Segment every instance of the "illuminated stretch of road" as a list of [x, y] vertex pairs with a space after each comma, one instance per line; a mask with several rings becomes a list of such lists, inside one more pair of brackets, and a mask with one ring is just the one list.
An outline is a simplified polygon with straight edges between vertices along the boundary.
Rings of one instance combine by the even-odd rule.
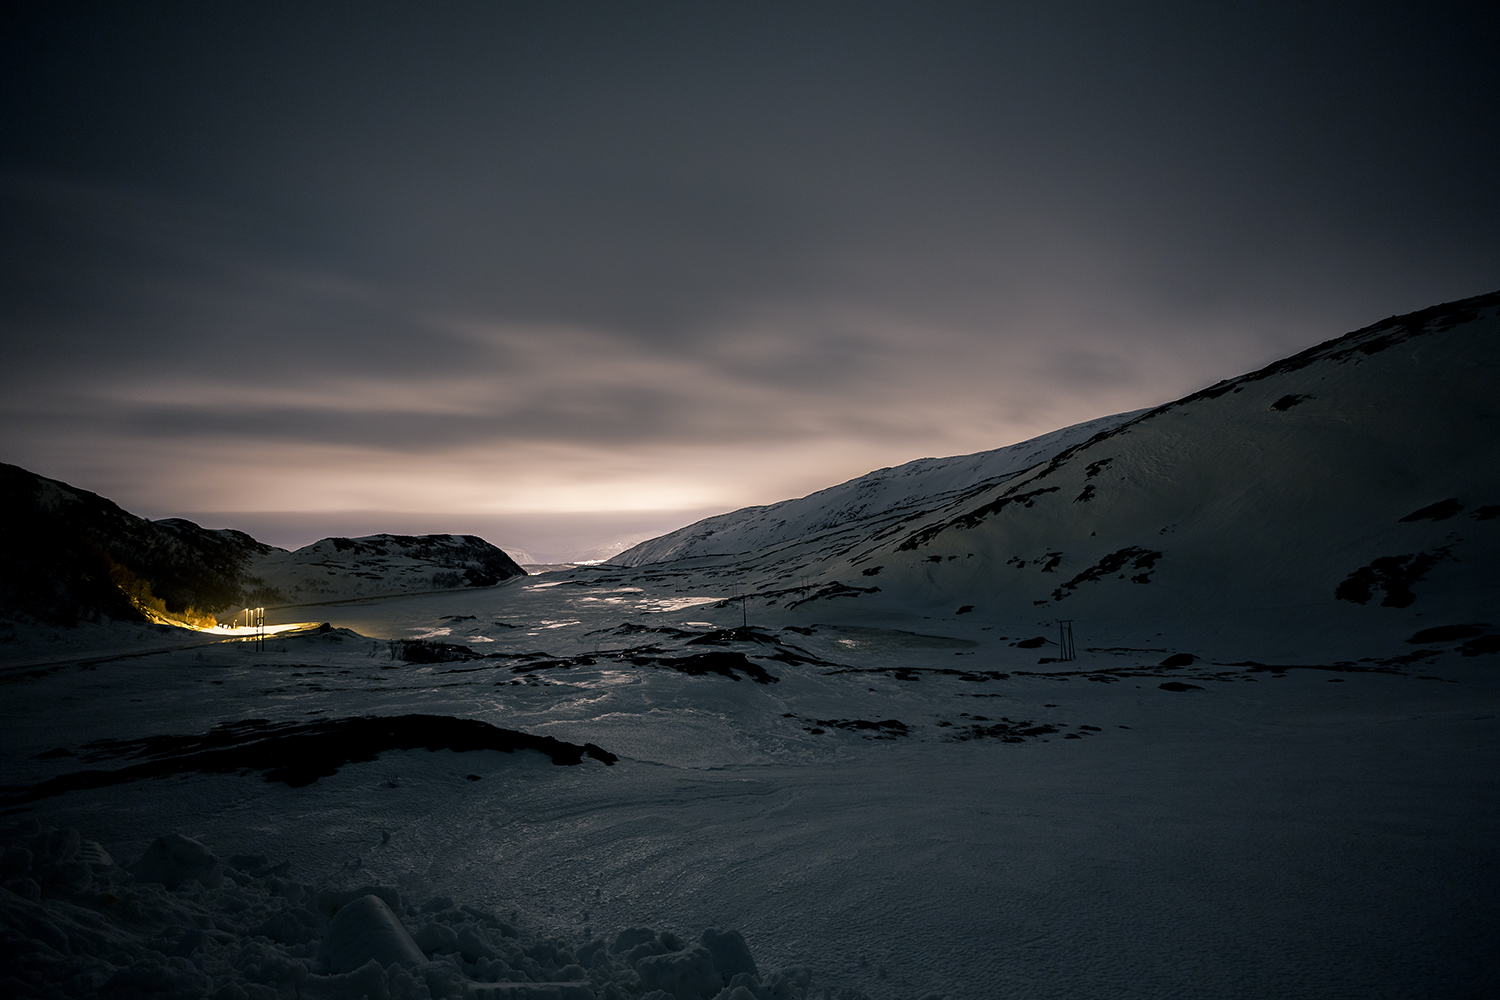
[[262, 627], [248, 626], [230, 626], [218, 625], [208, 628], [193, 628], [194, 631], [229, 638], [255, 638], [258, 634], [268, 636], [301, 630], [315, 629], [322, 623], [316, 622], [300, 622], [287, 624], [267, 625]]
[[[161, 614], [152, 608], [139, 608], [153, 622], [222, 638], [246, 640], [317, 628], [320, 622], [298, 622], [272, 625], [264, 623], [264, 609], [247, 609], [236, 614], [234, 624], [226, 625], [218, 622], [212, 626], [203, 626]], [[248, 620], [249, 624], [238, 624], [241, 618]], [[258, 613], [260, 621], [255, 621]]]

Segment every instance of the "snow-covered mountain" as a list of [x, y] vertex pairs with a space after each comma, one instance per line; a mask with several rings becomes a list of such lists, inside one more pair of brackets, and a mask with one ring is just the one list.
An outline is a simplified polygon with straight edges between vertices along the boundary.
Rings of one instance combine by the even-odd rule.
[[293, 551], [271, 548], [251, 556], [244, 565], [247, 578], [253, 580], [264, 604], [300, 604], [472, 587], [488, 587], [527, 573], [509, 555], [477, 536], [445, 534], [414, 536], [378, 534], [356, 538], [326, 538]]
[[1154, 409], [1093, 421], [1008, 448], [961, 458], [920, 460], [785, 503], [722, 514], [637, 546], [612, 562], [628, 568], [738, 581], [773, 605], [855, 601], [863, 609], [1004, 618], [1025, 614], [1106, 617], [1276, 607], [1403, 608], [1441, 591], [1451, 613], [1477, 615], [1494, 604], [1500, 538], [1500, 292], [1389, 319]]

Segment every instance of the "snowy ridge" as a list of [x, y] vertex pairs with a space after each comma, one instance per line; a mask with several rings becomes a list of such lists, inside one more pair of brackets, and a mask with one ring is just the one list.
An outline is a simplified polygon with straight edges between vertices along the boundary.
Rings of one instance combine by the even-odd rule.
[[1500, 410], [1491, 388], [1500, 382], [1500, 293], [1385, 321], [1153, 410], [1057, 455], [1044, 467], [1017, 477], [990, 499], [898, 538], [879, 539], [846, 564], [885, 563], [881, 585], [934, 607], [945, 599], [989, 610], [1044, 605], [1061, 613], [1107, 615], [1285, 604], [1406, 608], [1418, 599], [1410, 587], [1447, 592], [1476, 615], [1494, 599], [1490, 568], [1500, 554]]
[[881, 469], [810, 495], [765, 506], [750, 507], [706, 519], [638, 545], [609, 560], [612, 565], [631, 566], [697, 557], [747, 554], [793, 540], [804, 540], [834, 529], [843, 530], [857, 524], [873, 525], [894, 517], [911, 517], [917, 509], [939, 509], [975, 492], [991, 488], [1096, 435], [1115, 428], [1146, 411], [1140, 410], [1097, 418], [1009, 446], [963, 456], [920, 459], [894, 467]]
[[724, 579], [759, 595], [766, 607], [862, 608], [864, 613], [976, 614], [995, 621], [1026, 614], [1087, 616], [1096, 620], [1282, 606], [1368, 609], [1380, 623], [1429, 592], [1450, 594], [1456, 614], [1483, 617], [1495, 598], [1490, 569], [1500, 556], [1500, 408], [1492, 389], [1500, 380], [1500, 292], [1386, 320], [1155, 409], [1094, 421], [1008, 449], [884, 470], [799, 500], [722, 515], [636, 547], [616, 562], [665, 584], [722, 589]]

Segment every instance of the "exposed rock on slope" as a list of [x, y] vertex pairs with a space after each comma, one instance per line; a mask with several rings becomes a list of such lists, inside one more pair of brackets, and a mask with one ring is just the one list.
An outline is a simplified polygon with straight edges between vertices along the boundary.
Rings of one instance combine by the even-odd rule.
[[0, 464], [0, 541], [6, 556], [0, 567], [0, 613], [19, 614], [62, 625], [100, 614], [120, 620], [139, 620], [142, 595], [159, 600], [167, 612], [180, 615], [193, 609], [210, 614], [248, 605], [274, 605], [440, 589], [489, 586], [526, 573], [501, 550], [474, 536], [437, 535], [419, 536], [377, 535], [359, 539], [330, 538], [290, 553], [231, 529], [209, 530], [183, 519], [149, 520], [135, 516], [105, 498], [14, 466]]
[[[823, 605], [824, 600], [952, 615], [961, 606], [980, 617], [1158, 615], [1286, 606], [1387, 609], [1421, 605], [1422, 594], [1442, 592], [1451, 605], [1492, 603], [1500, 548], [1500, 326], [1500, 292], [1386, 320], [1161, 407], [1083, 425], [1017, 446], [964, 459], [928, 460], [880, 472], [796, 501], [722, 515], [636, 547], [615, 560], [640, 572], [734, 579], [750, 584], [767, 603]], [[969, 480], [954, 483], [953, 471], [964, 461], [977, 467]], [[879, 495], [876, 504], [854, 502], [863, 494]]]

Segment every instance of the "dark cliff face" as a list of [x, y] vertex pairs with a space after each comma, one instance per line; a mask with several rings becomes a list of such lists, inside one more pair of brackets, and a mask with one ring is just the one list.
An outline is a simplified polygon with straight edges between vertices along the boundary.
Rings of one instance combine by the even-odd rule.
[[230, 606], [243, 590], [246, 562], [271, 548], [240, 532], [207, 530], [180, 518], [157, 523], [131, 514], [107, 499], [11, 465], [0, 465], [0, 530], [3, 534], [4, 563], [0, 571], [0, 609], [63, 625], [102, 615], [126, 621], [141, 618], [117, 585], [122, 572], [141, 581], [174, 613], [191, 607], [210, 612]]
[[73, 495], [67, 488], [10, 465], [0, 465], [0, 613], [25, 615], [56, 624], [73, 624], [80, 616], [93, 617], [101, 614], [126, 621], [141, 618], [111, 579], [107, 554], [70, 523], [75, 513], [86, 511], [95, 515], [88, 520], [122, 523], [130, 515], [92, 494]]
[[173, 612], [190, 605], [206, 611], [222, 610], [240, 601], [246, 585], [247, 564], [257, 555], [271, 551], [271, 547], [242, 532], [226, 530], [207, 530], [190, 521], [175, 519], [154, 522], [135, 519], [150, 528], [137, 533], [120, 555], [137, 574], [152, 582], [153, 590]]

